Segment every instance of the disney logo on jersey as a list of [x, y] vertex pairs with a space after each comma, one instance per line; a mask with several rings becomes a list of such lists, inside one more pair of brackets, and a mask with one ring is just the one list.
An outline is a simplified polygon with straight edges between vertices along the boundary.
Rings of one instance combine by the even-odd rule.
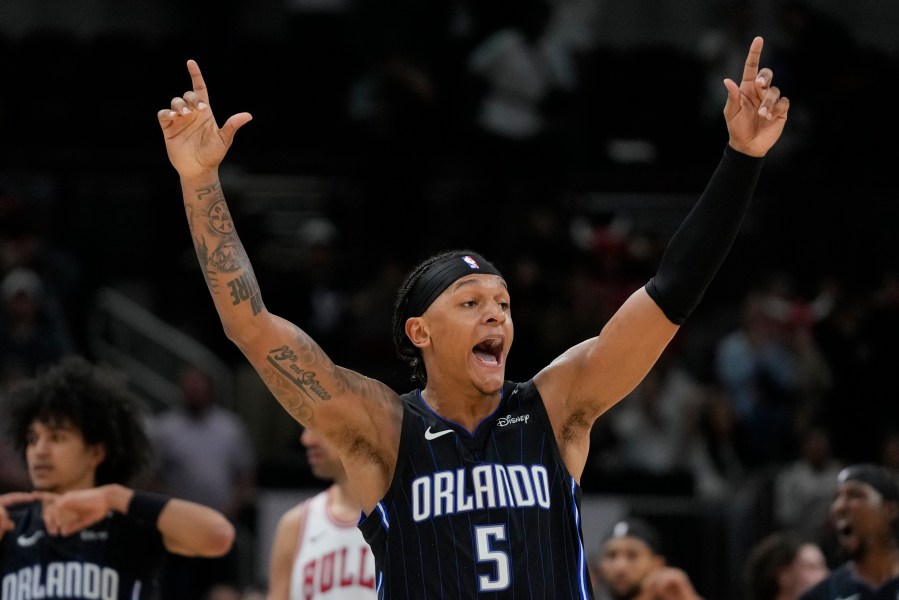
[[80, 533], [80, 537], [82, 541], [102, 541], [107, 540], [109, 535], [107, 531], [102, 531], [82, 530]]
[[527, 424], [529, 420], [530, 416], [529, 414], [519, 415], [515, 417], [510, 414], [505, 416], [498, 419], [496, 423], [498, 427], [505, 427], [516, 424]]

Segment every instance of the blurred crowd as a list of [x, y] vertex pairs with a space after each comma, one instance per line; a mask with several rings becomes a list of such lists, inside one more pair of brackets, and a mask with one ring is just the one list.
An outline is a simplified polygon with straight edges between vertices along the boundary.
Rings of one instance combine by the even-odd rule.
[[[598, 331], [623, 300], [652, 275], [670, 232], [723, 152], [723, 76], [738, 76], [743, 51], [754, 30], [751, 2], [734, 2], [688, 52], [658, 44], [620, 50], [589, 36], [597, 12], [592, 3], [493, 2], [421, 3], [368, 0], [342, 12], [295, 19], [290, 40], [229, 40], [209, 33], [201, 47], [186, 39], [154, 41], [114, 36], [80, 40], [52, 30], [0, 42], [4, 52], [0, 114], [3, 136], [0, 175], [0, 392], [70, 353], [91, 354], [88, 323], [95, 293], [106, 285], [127, 290], [153, 312], [199, 339], [233, 366], [237, 380], [246, 367], [221, 332], [184, 228], [176, 176], [168, 164], [153, 115], [189, 82], [178, 68], [188, 56], [197, 58], [218, 101], [217, 118], [245, 109], [256, 116], [230, 158], [231, 205], [269, 309], [307, 328], [336, 362], [406, 390], [411, 383], [394, 354], [390, 333], [391, 303], [405, 269], [433, 250], [470, 245], [495, 262], [510, 283], [517, 338], [506, 374], [524, 380], [566, 348]], [[880, 141], [899, 137], [878, 99], [895, 97], [899, 59], [850, 35], [840, 22], [802, 2], [786, 2], [764, 56], [792, 105], [787, 133], [766, 166], [745, 228], [702, 304], [640, 387], [598, 421], [583, 487], [587, 493], [683, 495], [717, 508], [704, 516], [734, 531], [721, 560], [740, 561], [752, 543], [773, 529], [797, 529], [831, 549], [825, 514], [837, 469], [850, 462], [874, 461], [899, 471], [899, 417], [893, 370], [899, 361], [899, 254], [894, 233], [899, 216], [889, 163]], [[258, 386], [237, 387], [235, 414], [220, 417], [207, 439], [218, 448], [174, 447], [191, 419], [160, 414], [156, 438], [173, 487], [190, 499], [191, 470], [178, 460], [198, 459], [197, 472], [209, 472], [209, 457], [225, 466], [214, 501], [252, 532], [253, 487], [314, 487], [293, 431], [281, 446], [240, 416], [271, 400]], [[278, 175], [303, 176], [319, 183], [296, 228], [285, 233], [256, 205]], [[185, 412], [214, 396], [200, 374], [186, 372], [181, 382]]]

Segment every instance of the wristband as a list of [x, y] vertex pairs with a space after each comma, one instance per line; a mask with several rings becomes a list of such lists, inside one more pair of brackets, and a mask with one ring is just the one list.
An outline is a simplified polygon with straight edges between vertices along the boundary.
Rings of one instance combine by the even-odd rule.
[[135, 519], [154, 525], [156, 525], [160, 514], [171, 499], [170, 497], [157, 493], [135, 490], [127, 510], [127, 515]]

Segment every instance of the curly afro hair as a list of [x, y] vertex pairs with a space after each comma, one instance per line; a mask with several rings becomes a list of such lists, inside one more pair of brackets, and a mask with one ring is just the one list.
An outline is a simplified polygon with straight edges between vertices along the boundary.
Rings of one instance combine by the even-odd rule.
[[36, 421], [53, 426], [68, 423], [79, 430], [87, 444], [103, 444], [106, 450], [106, 459], [98, 466], [94, 484], [127, 483], [151, 463], [152, 447], [145, 427], [146, 421], [145, 404], [131, 391], [123, 374], [109, 367], [94, 365], [82, 356], [74, 355], [65, 358], [36, 376], [17, 385], [0, 404], [0, 423], [16, 448], [24, 454], [29, 428]]

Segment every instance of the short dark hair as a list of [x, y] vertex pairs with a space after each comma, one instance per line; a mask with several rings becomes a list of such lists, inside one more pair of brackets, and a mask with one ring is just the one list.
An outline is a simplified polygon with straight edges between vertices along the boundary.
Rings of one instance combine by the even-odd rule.
[[80, 431], [86, 443], [104, 445], [107, 454], [95, 473], [95, 484], [126, 483], [150, 464], [152, 449], [145, 427], [145, 406], [141, 399], [130, 389], [124, 374], [108, 366], [93, 364], [81, 355], [72, 355], [47, 368], [34, 377], [17, 384], [0, 403], [0, 422], [16, 449], [23, 453], [27, 445], [28, 430], [35, 421], [53, 425], [69, 423]]

